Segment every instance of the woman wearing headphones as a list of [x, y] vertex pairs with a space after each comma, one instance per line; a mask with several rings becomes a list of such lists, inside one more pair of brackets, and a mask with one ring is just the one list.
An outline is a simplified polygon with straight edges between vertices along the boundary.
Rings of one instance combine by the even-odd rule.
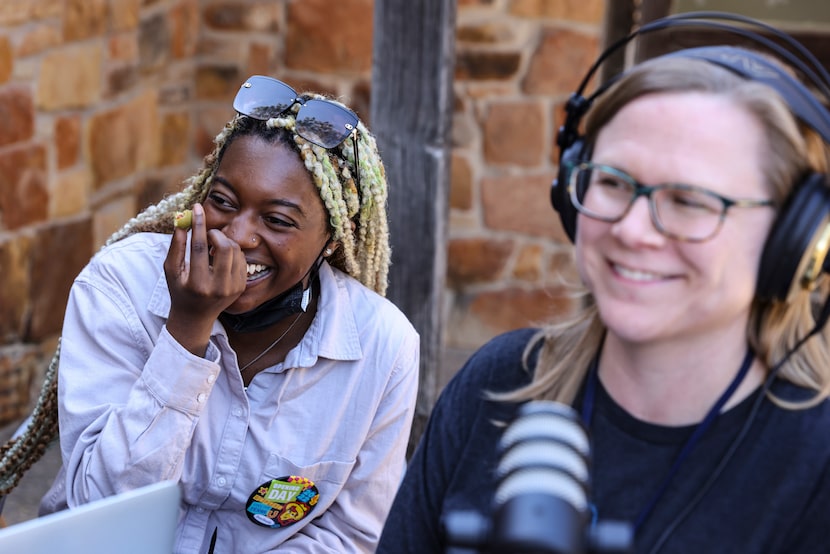
[[[379, 553], [441, 552], [454, 541], [441, 529], [444, 517], [470, 509], [492, 520], [500, 436], [522, 402], [544, 399], [571, 405], [589, 433], [591, 445], [588, 533], [593, 521], [627, 522], [636, 552], [825, 552], [830, 498], [830, 353], [820, 311], [827, 296], [826, 279], [802, 275], [815, 248], [823, 262], [830, 200], [827, 189], [828, 145], [817, 133], [830, 128], [830, 115], [821, 111], [822, 121], [800, 121], [781, 94], [749, 73], [725, 68], [718, 58], [739, 66], [778, 67], [755, 53], [723, 47], [697, 55], [667, 55], [636, 66], [595, 99], [587, 113], [584, 140], [576, 155], [565, 156], [555, 193], [558, 211], [572, 210], [575, 261], [585, 296], [578, 314], [542, 329], [518, 330], [495, 338], [472, 357], [441, 394], [388, 518]], [[493, 520], [490, 535], [480, 538], [481, 551], [522, 551], [518, 545], [501, 543]], [[787, 280], [771, 274], [790, 265], [799, 268]]]

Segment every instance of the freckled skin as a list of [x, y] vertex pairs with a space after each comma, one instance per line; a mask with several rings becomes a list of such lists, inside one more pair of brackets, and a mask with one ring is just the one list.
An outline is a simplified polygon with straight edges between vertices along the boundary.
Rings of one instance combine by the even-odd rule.
[[[577, 228], [576, 259], [580, 275], [594, 295], [609, 335], [622, 341], [641, 344], [688, 342], [692, 336], [733, 336], [739, 345], [743, 342], [763, 246], [776, 212], [767, 208], [730, 210], [718, 234], [703, 243], [690, 243], [666, 238], [653, 226], [645, 198], [639, 198], [622, 221], [611, 224], [580, 215]], [[758, 122], [744, 109], [717, 95], [685, 93], [648, 95], [626, 105], [599, 133], [592, 158], [596, 162], [619, 168], [646, 184], [673, 182], [694, 184], [734, 198], [766, 199], [769, 195], [762, 172], [762, 131]], [[629, 277], [637, 274], [654, 278], [637, 280]]]

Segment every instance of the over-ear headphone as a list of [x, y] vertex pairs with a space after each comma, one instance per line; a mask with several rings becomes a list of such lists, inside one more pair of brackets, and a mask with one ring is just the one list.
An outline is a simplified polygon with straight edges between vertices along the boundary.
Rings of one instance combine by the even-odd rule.
[[[557, 142], [560, 152], [558, 174], [551, 187], [551, 201], [570, 240], [575, 240], [577, 212], [570, 199], [567, 180], [568, 166], [590, 159], [590, 146], [578, 132], [581, 120], [596, 98], [608, 89], [621, 75], [611, 78], [586, 98], [583, 94], [589, 81], [605, 59], [640, 35], [679, 26], [723, 30], [746, 38], [772, 52], [802, 74], [826, 99], [830, 101], [830, 77], [821, 64], [804, 46], [791, 36], [762, 22], [735, 14], [712, 12], [693, 12], [659, 19], [646, 24], [611, 45], [598, 57], [566, 104], [566, 118], [558, 133]], [[763, 299], [785, 300], [800, 289], [811, 288], [821, 274], [830, 270], [830, 192], [828, 175], [811, 172], [796, 184], [773, 224], [762, 254], [756, 296]], [[752, 51], [732, 46], [705, 46], [674, 51], [663, 56], [700, 60], [720, 66], [746, 79], [760, 82], [776, 90], [797, 118], [816, 132], [830, 146], [830, 112], [807, 87], [775, 63]], [[759, 31], [721, 22], [724, 20], [742, 23]], [[764, 30], [781, 40], [776, 42], [759, 33]]]

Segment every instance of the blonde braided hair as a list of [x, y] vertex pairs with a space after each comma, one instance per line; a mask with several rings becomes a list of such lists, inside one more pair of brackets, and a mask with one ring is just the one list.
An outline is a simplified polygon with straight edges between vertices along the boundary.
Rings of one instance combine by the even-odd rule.
[[60, 340], [52, 359], [48, 367], [40, 394], [30, 420], [24, 432], [9, 439], [0, 449], [0, 508], [2, 505], [2, 497], [7, 495], [15, 488], [26, 471], [43, 456], [47, 448], [58, 436], [57, 375], [60, 347]]
[[[340, 243], [340, 247], [327, 261], [381, 295], [386, 295], [390, 254], [387, 215], [387, 184], [385, 171], [373, 136], [361, 121], [357, 124], [356, 138], [348, 138], [335, 148], [325, 149], [309, 142], [295, 133], [295, 117], [299, 104], [278, 117], [263, 122], [240, 114], [228, 122], [214, 139], [215, 149], [205, 157], [201, 168], [186, 181], [183, 189], [146, 208], [109, 237], [105, 247], [138, 232], [172, 233], [174, 214], [204, 200], [225, 150], [239, 136], [254, 135], [292, 147], [297, 151], [317, 188], [328, 215], [332, 239]], [[58, 437], [57, 398], [57, 369], [60, 351], [59, 346], [50, 363], [31, 421], [24, 432], [0, 447], [0, 497], [12, 491], [22, 476], [43, 454], [48, 445]], [[354, 179], [355, 155], [353, 140], [357, 141], [359, 164], [357, 168], [359, 179]], [[332, 100], [319, 94], [309, 93], [302, 97]]]

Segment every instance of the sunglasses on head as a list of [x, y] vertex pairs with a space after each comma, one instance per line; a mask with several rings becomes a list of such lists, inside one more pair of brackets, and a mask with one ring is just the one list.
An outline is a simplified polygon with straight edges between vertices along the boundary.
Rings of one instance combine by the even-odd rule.
[[356, 114], [342, 106], [328, 100], [302, 98], [292, 87], [274, 78], [256, 75], [249, 78], [242, 85], [233, 102], [233, 107], [238, 113], [259, 120], [266, 120], [280, 116], [299, 102], [301, 106], [295, 117], [295, 130], [296, 134], [312, 143], [327, 149], [335, 148], [355, 132], [359, 120]]

